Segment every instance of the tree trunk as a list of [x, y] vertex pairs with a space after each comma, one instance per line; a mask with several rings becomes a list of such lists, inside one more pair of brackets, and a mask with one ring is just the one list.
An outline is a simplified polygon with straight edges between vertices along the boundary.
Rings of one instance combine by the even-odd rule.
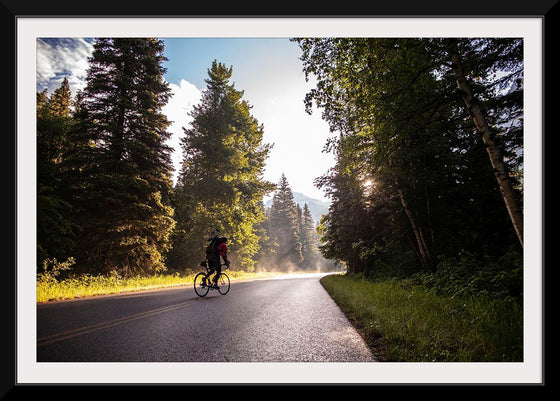
[[405, 199], [403, 191], [397, 186], [397, 191], [400, 197], [401, 203], [410, 222], [416, 239], [418, 250], [422, 263], [427, 270], [433, 271], [433, 266], [428, 248], [425, 241], [421, 229], [416, 222], [416, 220]]
[[424, 188], [424, 190], [426, 198], [426, 208], [428, 224], [429, 224], [431, 240], [432, 244], [432, 248], [437, 255], [438, 253], [438, 248], [436, 242], [434, 229], [433, 227], [431, 214], [430, 199], [427, 186], [425, 183]]
[[495, 143], [493, 135], [480, 106], [471, 89], [465, 76], [461, 59], [458, 53], [456, 40], [451, 40], [449, 50], [452, 62], [452, 68], [463, 100], [469, 111], [478, 130], [481, 135], [491, 162], [502, 196], [521, 245], [523, 248], [523, 214], [518, 197], [514, 190], [511, 180], [499, 150]]

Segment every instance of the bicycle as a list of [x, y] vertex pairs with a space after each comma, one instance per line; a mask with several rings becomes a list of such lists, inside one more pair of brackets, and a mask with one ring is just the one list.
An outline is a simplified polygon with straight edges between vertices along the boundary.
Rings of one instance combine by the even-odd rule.
[[[219, 275], [217, 282], [218, 287], [216, 288], [210, 278], [211, 275], [215, 270], [209, 267], [207, 262], [203, 261], [200, 265], [206, 268], [206, 272], [200, 272], [195, 276], [194, 283], [194, 290], [198, 296], [203, 297], [207, 295], [210, 290], [216, 289], [221, 295], [225, 295], [229, 292], [230, 288], [230, 280], [228, 275], [223, 271]], [[220, 264], [227, 267], [223, 270], [226, 270], [230, 267], [225, 264]]]

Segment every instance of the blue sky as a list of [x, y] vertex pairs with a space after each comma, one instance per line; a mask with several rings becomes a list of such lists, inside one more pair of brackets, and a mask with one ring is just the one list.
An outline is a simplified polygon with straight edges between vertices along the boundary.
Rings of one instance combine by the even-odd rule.
[[[231, 80], [237, 89], [244, 91], [244, 98], [252, 107], [252, 114], [264, 127], [264, 142], [275, 144], [267, 161], [264, 178], [275, 183], [279, 181], [281, 174], [285, 174], [294, 192], [300, 192], [317, 199], [325, 200], [323, 192], [314, 186], [313, 181], [334, 165], [334, 155], [321, 152], [330, 133], [318, 110], [311, 115], [306, 113], [303, 102], [305, 95], [314, 85], [306, 82], [299, 57], [301, 52], [296, 43], [290, 42], [288, 38], [163, 38], [167, 60], [163, 65], [167, 69], [165, 77], [169, 84], [173, 95], [163, 111], [173, 123], [169, 128], [173, 135], [170, 143], [176, 150], [173, 156], [174, 165], [177, 170], [182, 156], [179, 148], [180, 138], [183, 134], [182, 127], [187, 127], [190, 121], [188, 113], [200, 100], [200, 92], [206, 88], [207, 71], [214, 59], [234, 68]], [[50, 92], [57, 87], [65, 76], [69, 78], [73, 95], [77, 89], [83, 88], [88, 56], [92, 48], [92, 40], [81, 38], [39, 39], [37, 45], [37, 91], [48, 88]]]
[[214, 59], [234, 67], [235, 76], [244, 77], [263, 65], [269, 68], [280, 67], [280, 71], [284, 69], [286, 65], [297, 66], [301, 72], [299, 60], [299, 50], [296, 44], [291, 42], [286, 38], [191, 38], [187, 39], [181, 38], [165, 38], [165, 54], [169, 60], [164, 64], [167, 69], [166, 78], [169, 82], [177, 82], [181, 79], [186, 79], [200, 88], [207, 86], [204, 81], [207, 76], [206, 72]]

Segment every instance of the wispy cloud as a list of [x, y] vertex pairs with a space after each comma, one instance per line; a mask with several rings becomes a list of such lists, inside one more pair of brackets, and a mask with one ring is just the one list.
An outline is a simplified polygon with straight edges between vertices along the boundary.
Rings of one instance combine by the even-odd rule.
[[58, 88], [65, 77], [68, 78], [71, 90], [73, 94], [85, 87], [86, 72], [88, 67], [88, 57], [90, 57], [93, 50], [93, 40], [85, 38], [39, 38], [37, 41], [37, 92], [46, 89], [51, 93]]

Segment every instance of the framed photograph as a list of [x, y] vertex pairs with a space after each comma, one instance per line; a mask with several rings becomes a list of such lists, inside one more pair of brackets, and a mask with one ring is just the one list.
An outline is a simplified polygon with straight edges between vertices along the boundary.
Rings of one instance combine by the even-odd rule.
[[[115, 384], [138, 385], [278, 385], [412, 385], [421, 384], [544, 385], [544, 205], [545, 109], [554, 79], [549, 73], [550, 35], [555, 2], [520, 3], [486, 2], [479, 10], [450, 8], [410, 1], [403, 5], [372, 6], [360, 13], [358, 5], [343, 12], [293, 9], [296, 14], [214, 14], [169, 5], [128, 8], [122, 5], [79, 7], [6, 5], [2, 19], [11, 23], [15, 90], [7, 103], [14, 105], [15, 255], [12, 307], [13, 343], [4, 345], [14, 357], [8, 367], [11, 385], [2, 394], [14, 391], [11, 386]], [[335, 274], [372, 279], [398, 257], [411, 271], [393, 269], [390, 273], [448, 288], [460, 273], [452, 259], [474, 275], [459, 284], [466, 300], [497, 293], [518, 305], [514, 344], [501, 356], [457, 356], [474, 350], [439, 349], [433, 336], [422, 350], [390, 354], [391, 343], [371, 339], [390, 335], [375, 325], [389, 325], [388, 320], [362, 320], [332, 294], [321, 278]], [[84, 268], [82, 277], [150, 277], [166, 271], [182, 277], [188, 260], [194, 271], [215, 266], [202, 255], [214, 223], [221, 224], [229, 249], [226, 275], [232, 276], [231, 291], [221, 297], [217, 291], [196, 295], [191, 284], [147, 291], [52, 302], [53, 294], [40, 299], [38, 278], [55, 280], [66, 269]], [[63, 138], [65, 151], [54, 157], [40, 137], [58, 133], [56, 107], [64, 88], [72, 102], [70, 125]], [[293, 204], [300, 247], [281, 260], [281, 219], [271, 217], [287, 206]], [[489, 264], [495, 273], [473, 270], [480, 260], [466, 258], [482, 245], [486, 251], [500, 246], [501, 257]], [[55, 207], [59, 218], [66, 204], [79, 216], [69, 253], [62, 243], [73, 222], [45, 218]], [[345, 201], [341, 178], [356, 180], [362, 204], [356, 211]], [[512, 191], [522, 196], [518, 205], [509, 203], [497, 160], [515, 177]], [[285, 274], [286, 280], [238, 280], [238, 271]], [[222, 124], [214, 106], [229, 101], [236, 120], [226, 121], [210, 135], [211, 125]], [[316, 255], [306, 254], [304, 215], [309, 216], [310, 231], [317, 231]], [[494, 159], [481, 122], [504, 130], [487, 134], [507, 156]], [[443, 310], [479, 319], [465, 302]], [[95, 164], [95, 180], [72, 182], [73, 177]], [[216, 182], [210, 180], [211, 165], [204, 146], [211, 146], [216, 155]], [[255, 186], [262, 201], [262, 211], [250, 207]], [[515, 272], [504, 265], [512, 253], [521, 261]], [[214, 191], [228, 201], [206, 204]], [[126, 173], [101, 172], [103, 162]], [[453, 170], [441, 160], [445, 158], [465, 165]], [[262, 221], [273, 222], [264, 242]], [[414, 326], [410, 310], [400, 325]], [[467, 180], [479, 180], [468, 197]], [[351, 227], [346, 244], [340, 225]], [[275, 247], [268, 255], [257, 253], [268, 247]], [[118, 117], [124, 103], [131, 109]]]

